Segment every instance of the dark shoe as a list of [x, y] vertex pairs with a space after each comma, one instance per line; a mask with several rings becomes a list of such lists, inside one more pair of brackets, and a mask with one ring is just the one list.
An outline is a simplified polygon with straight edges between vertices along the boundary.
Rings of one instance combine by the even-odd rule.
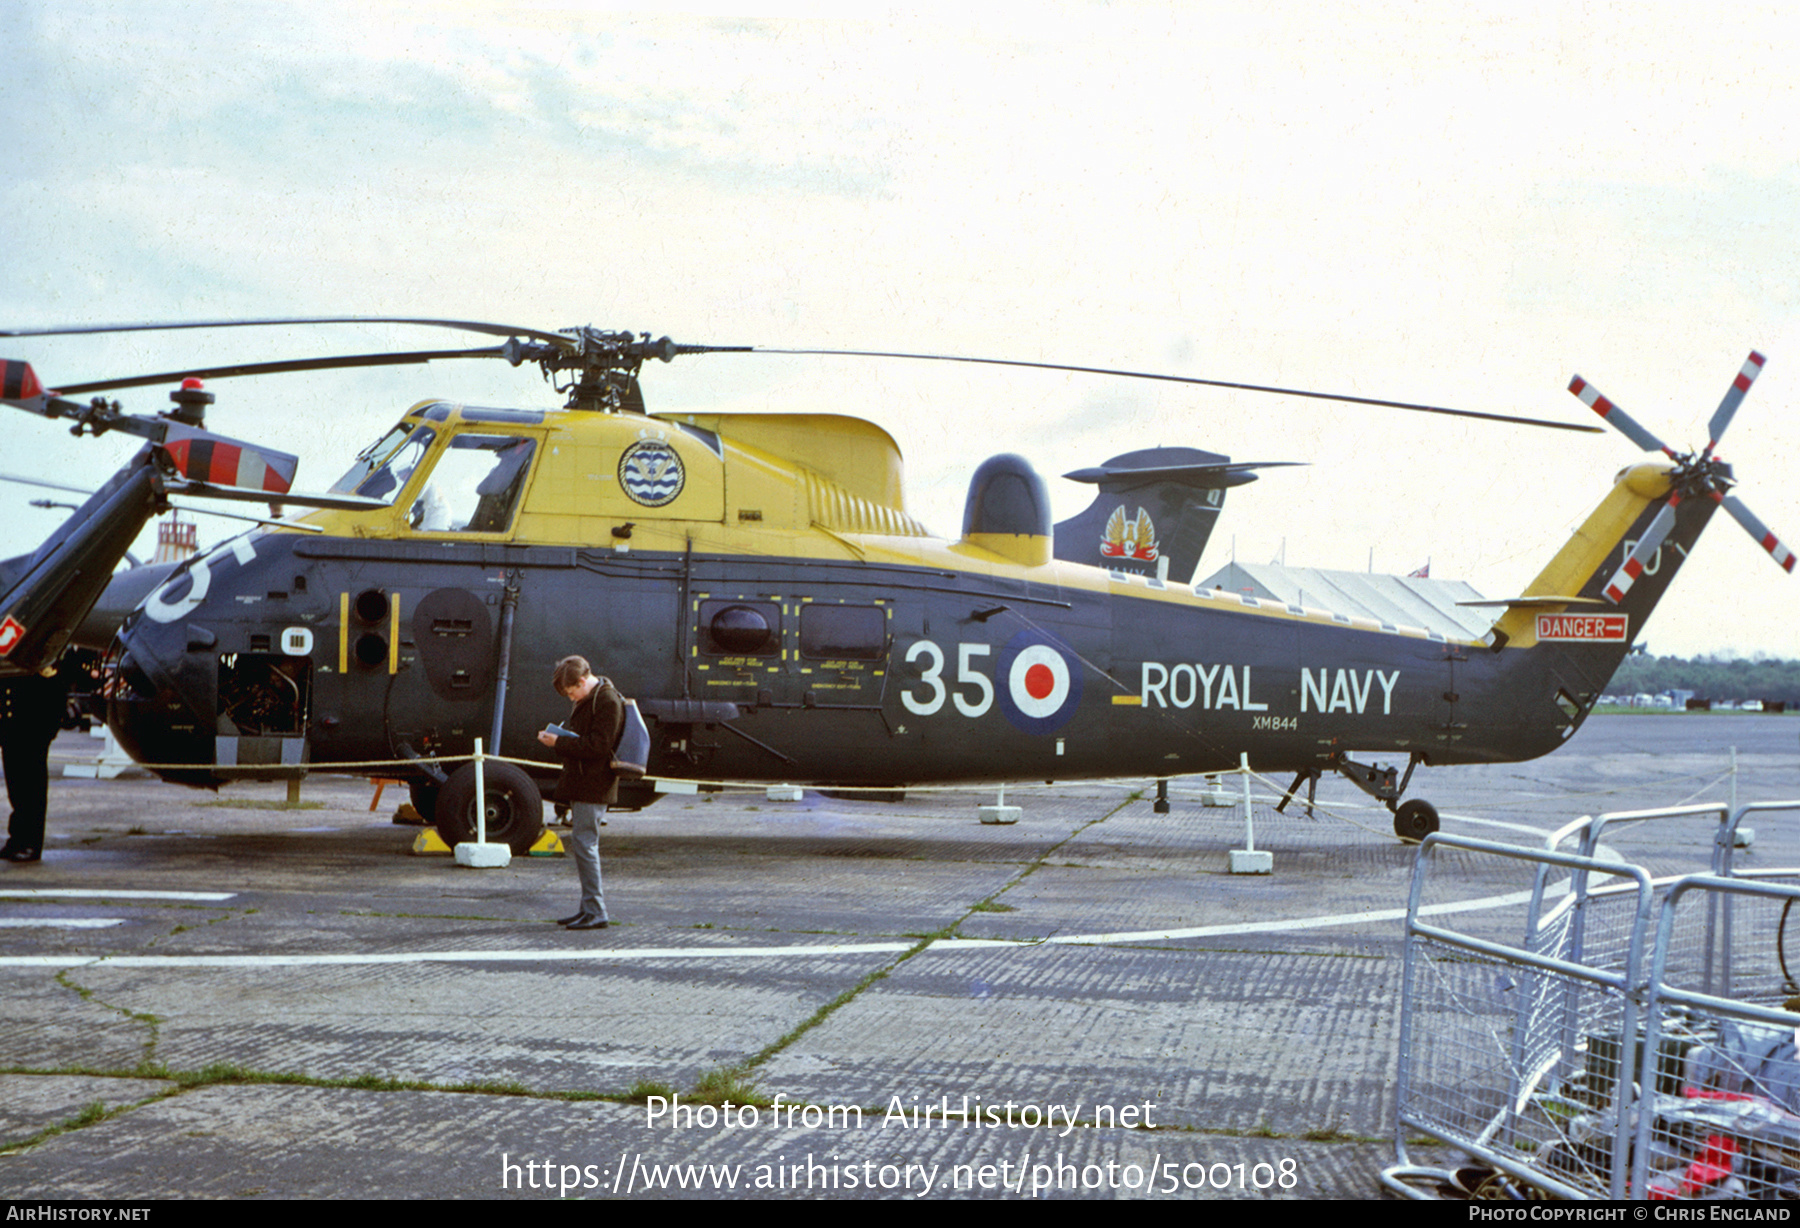
[[566, 928], [571, 931], [582, 930], [592, 930], [605, 929], [609, 927], [609, 922], [606, 918], [590, 915], [586, 915], [568, 924]]
[[586, 914], [579, 912], [567, 917], [557, 919], [556, 922], [559, 926], [568, 926], [582, 919]]
[[0, 858], [11, 862], [20, 863], [37, 862], [41, 860], [41, 849], [30, 847], [15, 846], [8, 844], [0, 849]]

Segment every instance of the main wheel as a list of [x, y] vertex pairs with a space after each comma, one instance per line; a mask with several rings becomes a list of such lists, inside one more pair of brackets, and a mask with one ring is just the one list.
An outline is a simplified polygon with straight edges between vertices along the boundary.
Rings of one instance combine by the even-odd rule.
[[[515, 854], [526, 855], [543, 832], [543, 804], [540, 790], [531, 777], [515, 765], [502, 762], [488, 762], [485, 773], [486, 834], [489, 841], [507, 843]], [[437, 799], [435, 821], [440, 835], [450, 846], [477, 839], [475, 804], [475, 767], [471, 762], [456, 769], [442, 788]]]
[[427, 779], [409, 781], [408, 787], [410, 800], [414, 808], [428, 825], [435, 822], [436, 808], [442, 786], [435, 781]]
[[1403, 840], [1418, 842], [1439, 829], [1439, 817], [1434, 807], [1424, 800], [1416, 799], [1401, 804], [1394, 813], [1394, 833]]

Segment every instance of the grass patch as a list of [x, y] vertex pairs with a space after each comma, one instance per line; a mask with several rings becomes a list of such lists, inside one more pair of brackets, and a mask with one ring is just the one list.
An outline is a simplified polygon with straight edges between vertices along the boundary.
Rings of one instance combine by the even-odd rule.
[[699, 1079], [690, 1095], [693, 1103], [719, 1105], [729, 1102], [734, 1104], [767, 1107], [774, 1102], [759, 1094], [742, 1068], [722, 1068], [707, 1073]]
[[45, 1128], [29, 1136], [0, 1144], [0, 1155], [7, 1155], [30, 1148], [48, 1139], [67, 1132], [95, 1124], [106, 1119], [111, 1114], [102, 1101], [96, 1100], [84, 1107], [72, 1118]]
[[971, 912], [1001, 913], [1008, 913], [1017, 911], [1016, 907], [988, 900], [978, 903], [971, 907]]
[[646, 1104], [651, 1098], [659, 1098], [671, 1101], [676, 1094], [669, 1084], [658, 1081], [639, 1079], [625, 1094], [624, 1100], [628, 1103]]
[[[288, 811], [325, 809], [324, 803], [304, 801], [294, 802], [251, 799], [219, 799], [194, 803], [200, 807], [257, 810]], [[142, 834], [140, 831], [131, 834]]]

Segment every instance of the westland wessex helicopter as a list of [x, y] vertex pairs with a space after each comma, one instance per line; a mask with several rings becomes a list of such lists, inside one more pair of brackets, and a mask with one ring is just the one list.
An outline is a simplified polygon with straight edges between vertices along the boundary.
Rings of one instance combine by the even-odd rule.
[[[462, 321], [335, 319], [123, 326], [128, 329], [374, 321], [459, 328], [506, 338], [499, 346], [220, 366], [42, 390], [23, 363], [5, 364], [2, 400], [93, 432], [130, 428], [149, 442], [76, 521], [121, 551], [169, 489], [315, 507], [297, 523], [259, 526], [185, 563], [126, 613], [110, 650], [107, 721], [129, 753], [167, 780], [212, 787], [270, 765], [330, 767], [409, 777], [414, 799], [453, 843], [474, 831], [474, 766], [439, 767], [486, 739], [487, 750], [544, 766], [487, 765], [487, 832], [524, 852], [542, 832], [541, 782], [555, 772], [533, 734], [563, 712], [545, 682], [555, 658], [579, 652], [637, 701], [654, 735], [649, 776], [858, 788], [1206, 773], [1250, 764], [1309, 785], [1335, 771], [1390, 807], [1398, 836], [1420, 840], [1438, 825], [1429, 802], [1401, 799], [1417, 766], [1522, 761], [1553, 751], [1579, 727], [1716, 509], [1723, 507], [1790, 573], [1795, 557], [1731, 494], [1733, 474], [1714, 449], [1764, 360], [1752, 353], [1711, 420], [1706, 448], [1679, 454], [1577, 378], [1570, 390], [1655, 459], [1628, 467], [1564, 548], [1478, 639], [1205, 588], [1190, 581], [1223, 493], [1266, 467], [1184, 447], [1134, 452], [1067, 476], [1099, 487], [1093, 507], [1053, 526], [1043, 479], [1018, 455], [993, 456], [972, 477], [959, 540], [933, 539], [904, 509], [899, 448], [882, 428], [846, 415], [647, 413], [638, 380], [644, 361], [733, 350], [586, 328], [554, 332]], [[322, 496], [293, 495], [291, 458], [202, 433], [203, 378], [466, 357], [536, 363], [568, 401], [561, 411], [493, 409], [432, 400], [413, 407]], [[0, 664], [37, 669], [98, 597], [105, 549], [56, 553], [54, 541], [0, 573]], [[100, 397], [83, 406], [67, 396], [180, 380], [174, 413], [137, 419]], [[1594, 427], [1223, 381], [1146, 377], [1589, 431]], [[949, 358], [1137, 377], [1140, 372]], [[1379, 754], [1404, 758], [1405, 772], [1364, 761]], [[15, 330], [13, 337], [116, 329]]]

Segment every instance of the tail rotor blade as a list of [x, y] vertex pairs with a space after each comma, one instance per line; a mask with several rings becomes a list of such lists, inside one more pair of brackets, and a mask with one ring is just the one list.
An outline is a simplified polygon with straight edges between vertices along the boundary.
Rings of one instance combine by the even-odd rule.
[[1677, 455], [1653, 434], [1602, 395], [1577, 374], [1569, 384], [1569, 390], [1604, 419], [1645, 451], [1662, 451], [1673, 459]]
[[1758, 352], [1752, 351], [1708, 423], [1709, 441], [1703, 455], [1710, 456], [1766, 361], [1765, 357]]
[[1677, 492], [1665, 504], [1627, 558], [1622, 568], [1604, 588], [1603, 595], [1614, 604], [1620, 604], [1636, 579], [1640, 576], [1675, 524], [1677, 506], [1682, 498]]
[[1794, 551], [1786, 545], [1738, 499], [1734, 496], [1714, 495], [1723, 507], [1784, 570], [1790, 573], [1794, 572], [1796, 559]]

